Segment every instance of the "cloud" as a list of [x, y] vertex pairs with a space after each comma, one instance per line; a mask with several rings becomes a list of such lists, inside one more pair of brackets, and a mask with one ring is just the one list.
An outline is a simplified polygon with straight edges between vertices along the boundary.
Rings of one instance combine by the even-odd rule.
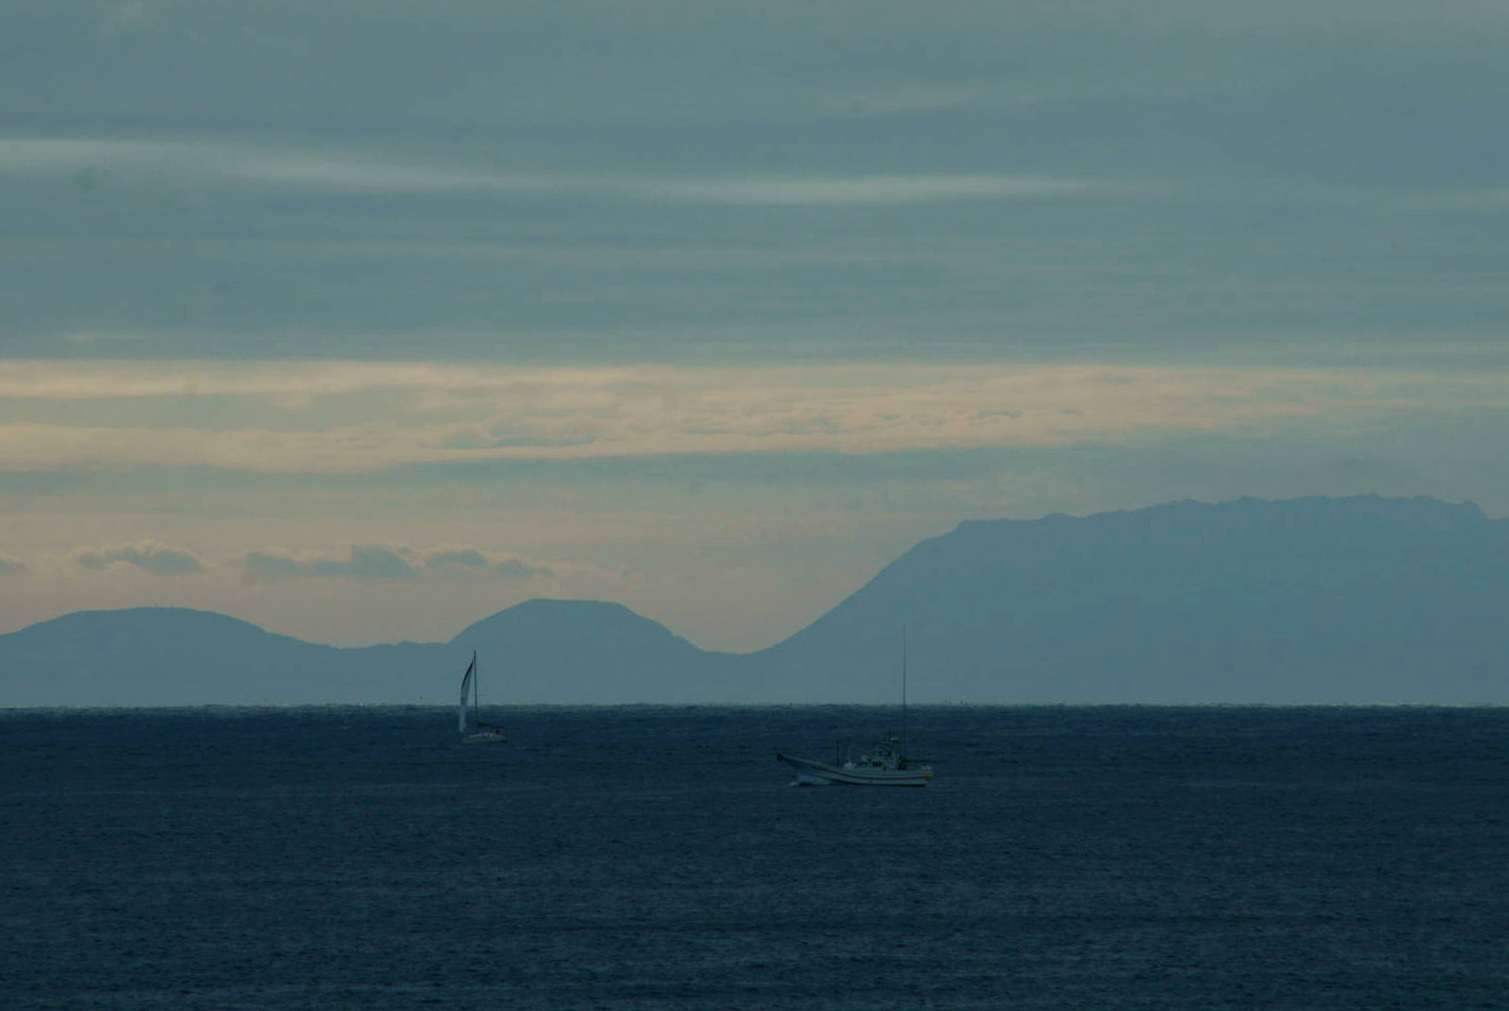
[[309, 573], [312, 566], [291, 556], [283, 554], [257, 551], [248, 553], [243, 560], [245, 571], [254, 577], [271, 580], [292, 579]]
[[835, 93], [823, 97], [819, 103], [819, 110], [830, 115], [869, 117], [911, 114], [964, 107], [978, 100], [984, 88], [970, 85], [923, 85], [894, 87], [882, 89]]
[[681, 202], [702, 202], [737, 205], [804, 206], [889, 206], [962, 200], [989, 200], [1117, 192], [1120, 187], [1043, 176], [980, 174], [894, 175], [787, 177], [754, 176], [742, 178], [642, 180], [614, 184], [617, 191], [635, 196]]
[[16, 559], [0, 556], [0, 577], [25, 575], [30, 571], [29, 567]]
[[414, 564], [404, 557], [405, 552], [381, 546], [352, 546], [349, 559], [320, 559], [311, 564], [311, 574], [317, 577], [338, 577], [380, 579], [414, 579], [419, 572]]
[[412, 554], [408, 549], [366, 545], [352, 546], [346, 557], [324, 556], [296, 556], [274, 552], [249, 552], [242, 561], [247, 571], [258, 578], [275, 580], [299, 577], [398, 580], [411, 580], [418, 576], [418, 568], [406, 555]]
[[1438, 188], [1422, 192], [1409, 192], [1401, 196], [1396, 193], [1391, 194], [1396, 203], [1408, 208], [1429, 211], [1447, 211], [1471, 213], [1509, 212], [1509, 187], [1492, 187]]
[[129, 0], [125, 2], [103, 6], [99, 14], [99, 30], [106, 35], [147, 33], [159, 23], [165, 14], [165, 5], [158, 3], [150, 3], [145, 0]]
[[514, 188], [528, 183], [514, 181], [505, 175], [457, 170], [439, 166], [364, 159], [350, 155], [304, 152], [291, 149], [214, 141], [173, 141], [16, 137], [0, 140], [0, 173], [39, 174], [102, 172], [138, 179], [252, 182], [276, 186], [329, 191], [422, 192]]
[[199, 573], [205, 570], [204, 564], [192, 552], [163, 546], [152, 542], [144, 542], [139, 544], [107, 548], [79, 549], [70, 556], [74, 563], [87, 569], [100, 570], [116, 565], [130, 565], [156, 575], [175, 576]]
[[111, 178], [237, 183], [327, 192], [409, 194], [460, 192], [490, 192], [625, 198], [650, 202], [807, 206], [899, 205], [959, 200], [988, 200], [1124, 192], [1124, 186], [1036, 175], [977, 173], [822, 175], [679, 175], [649, 176], [632, 174], [512, 173], [430, 163], [387, 160], [367, 155], [302, 150], [213, 141], [175, 141], [44, 138], [0, 138], [0, 174], [74, 174], [94, 185]]
[[[874, 454], [918, 451], [1118, 445], [1216, 432], [1255, 435], [1303, 425], [1320, 437], [1401, 412], [1459, 417], [1509, 408], [1509, 386], [1499, 371], [1435, 372], [1385, 368], [1163, 367], [1112, 365], [889, 365], [744, 367], [529, 368], [398, 363], [323, 363], [259, 366], [0, 362], [0, 403], [11, 400], [11, 414], [0, 413], [0, 470], [11, 472], [196, 467], [265, 474], [363, 474], [416, 464], [538, 460], [583, 461], [668, 456], [725, 456], [806, 453]], [[406, 579], [424, 557], [389, 551], [328, 563]], [[184, 413], [196, 398], [234, 402], [200, 420]]]
[[487, 554], [475, 548], [456, 548], [430, 551], [424, 555], [424, 566], [428, 569], [439, 569], [452, 566], [488, 572], [508, 578], [529, 579], [539, 577], [553, 577], [559, 573], [550, 565], [528, 561], [520, 556], [510, 555], [501, 556]]
[[555, 576], [557, 572], [552, 566], [527, 560], [517, 555], [498, 555], [472, 547], [448, 547], [424, 550], [398, 545], [353, 545], [344, 556], [314, 553], [296, 555], [278, 551], [251, 551], [242, 559], [245, 570], [253, 579], [282, 580], [297, 578], [337, 578], [379, 580], [413, 580], [425, 575], [444, 575], [467, 571], [517, 579]]
[[432, 552], [426, 557], [430, 565], [452, 565], [477, 569], [486, 568], [489, 563], [486, 555], [478, 549], [472, 548], [457, 548]]

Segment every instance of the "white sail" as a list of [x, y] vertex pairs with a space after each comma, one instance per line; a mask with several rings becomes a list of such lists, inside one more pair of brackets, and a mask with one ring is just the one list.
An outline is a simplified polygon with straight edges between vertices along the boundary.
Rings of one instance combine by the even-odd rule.
[[467, 708], [472, 687], [476, 664], [476, 656], [475, 652], [465, 672], [460, 689], [460, 701], [458, 714], [459, 718], [459, 732], [465, 734], [468, 730], [468, 719]]

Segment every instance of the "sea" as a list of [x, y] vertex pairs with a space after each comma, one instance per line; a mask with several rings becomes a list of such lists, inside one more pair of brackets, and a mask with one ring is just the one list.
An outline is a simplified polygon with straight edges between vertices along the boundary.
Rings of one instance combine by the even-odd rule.
[[935, 765], [928, 788], [793, 787], [778, 750], [825, 757], [897, 727], [895, 710], [859, 707], [502, 707], [510, 744], [462, 746], [451, 710], [422, 707], [0, 711], [0, 1008], [7, 1009], [637, 1009], [1472, 1009], [1509, 1007], [1509, 708], [979, 707], [912, 707], [908, 743]]

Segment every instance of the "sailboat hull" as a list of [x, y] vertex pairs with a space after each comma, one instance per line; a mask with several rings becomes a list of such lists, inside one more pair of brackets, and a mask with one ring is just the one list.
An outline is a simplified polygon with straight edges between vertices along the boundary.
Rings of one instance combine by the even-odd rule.
[[804, 757], [778, 754], [777, 759], [793, 768], [796, 774], [795, 785], [834, 785], [922, 787], [928, 785], [933, 776], [931, 768], [926, 766], [910, 769], [891, 769], [856, 767], [851, 765], [837, 766]]

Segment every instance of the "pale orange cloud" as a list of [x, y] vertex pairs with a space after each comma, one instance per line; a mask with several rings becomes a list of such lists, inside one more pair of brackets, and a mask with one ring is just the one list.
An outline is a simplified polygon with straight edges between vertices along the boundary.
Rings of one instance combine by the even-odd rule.
[[[1378, 370], [1071, 365], [547, 368], [386, 363], [227, 365], [27, 362], [0, 364], [0, 394], [21, 402], [68, 403], [75, 422], [11, 420], [0, 424], [0, 468], [15, 471], [198, 465], [268, 473], [360, 473], [404, 464], [518, 459], [579, 460], [660, 455], [819, 452], [862, 454], [923, 450], [1116, 444], [1193, 432], [1232, 431], [1301, 423], [1339, 431], [1372, 413], [1415, 409], [1434, 412], [1509, 406], [1509, 385], [1496, 375], [1392, 373]], [[236, 425], [215, 414], [212, 424], [183, 420], [200, 396], [236, 401]], [[109, 403], [109, 420], [91, 408]]]

